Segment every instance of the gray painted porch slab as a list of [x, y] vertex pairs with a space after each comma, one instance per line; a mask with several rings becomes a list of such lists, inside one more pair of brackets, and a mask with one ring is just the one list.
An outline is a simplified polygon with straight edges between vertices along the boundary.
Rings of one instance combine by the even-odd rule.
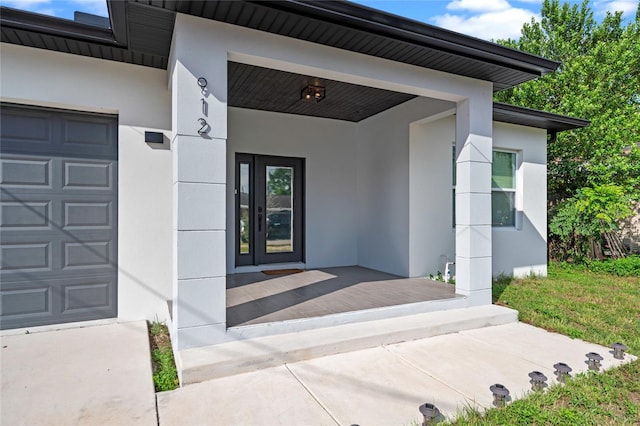
[[302, 319], [423, 302], [456, 298], [454, 285], [444, 283], [422, 278], [406, 278], [357, 266], [314, 269], [298, 273], [282, 275], [267, 275], [261, 272], [230, 275], [227, 278], [227, 327], [233, 327]]

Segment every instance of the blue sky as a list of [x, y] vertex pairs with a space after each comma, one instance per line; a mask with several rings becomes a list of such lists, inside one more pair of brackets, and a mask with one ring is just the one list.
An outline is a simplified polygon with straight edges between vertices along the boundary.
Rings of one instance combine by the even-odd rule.
[[[538, 20], [542, 0], [356, 0], [357, 3], [420, 21], [484, 39], [518, 38], [522, 24], [534, 18]], [[73, 11], [78, 10], [107, 17], [106, 0], [0, 0], [2, 5], [69, 19], [73, 19]], [[626, 19], [633, 19], [639, 0], [590, 0], [590, 6], [594, 10], [596, 19], [601, 19], [607, 11], [623, 11]], [[580, 0], [568, 0], [569, 4], [580, 3]]]

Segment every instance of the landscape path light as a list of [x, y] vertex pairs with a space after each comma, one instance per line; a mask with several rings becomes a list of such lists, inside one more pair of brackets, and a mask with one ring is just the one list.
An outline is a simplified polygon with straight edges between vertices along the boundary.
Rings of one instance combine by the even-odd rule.
[[627, 350], [628, 349], [626, 345], [625, 345], [621, 343], [617, 342], [612, 345], [614, 358], [621, 360], [624, 359], [626, 349]]
[[504, 385], [500, 384], [494, 384], [489, 388], [493, 394], [493, 405], [499, 408], [505, 406], [508, 397], [510, 393], [508, 389]]
[[599, 371], [599, 370], [601, 366], [600, 362], [604, 359], [602, 356], [597, 353], [593, 352], [590, 352], [586, 354], [587, 360], [587, 362], [589, 370], [595, 371]]
[[563, 383], [565, 383], [567, 378], [571, 377], [570, 372], [573, 370], [570, 366], [565, 363], [561, 362], [554, 364], [554, 368], [556, 369], [554, 373], [556, 375], [558, 382]]
[[547, 378], [542, 372], [538, 371], [533, 371], [527, 375], [531, 378], [530, 382], [532, 386], [532, 390], [537, 392], [542, 390], [547, 386], [546, 382]]
[[419, 410], [424, 417], [423, 426], [427, 426], [434, 425], [439, 421], [440, 413], [437, 407], [433, 404], [429, 403], [424, 404], [420, 405]]

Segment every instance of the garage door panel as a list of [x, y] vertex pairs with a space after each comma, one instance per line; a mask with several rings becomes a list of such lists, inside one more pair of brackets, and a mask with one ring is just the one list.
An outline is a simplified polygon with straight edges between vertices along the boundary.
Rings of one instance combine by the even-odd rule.
[[111, 310], [112, 294], [111, 296], [112, 282], [106, 277], [104, 278], [87, 278], [83, 283], [69, 284], [64, 285], [62, 289], [63, 301], [63, 309], [62, 313], [68, 315], [82, 312], [86, 313], [97, 309], [107, 311]]
[[5, 201], [1, 201], [0, 226], [4, 228], [20, 228], [20, 230], [25, 230], [32, 229], [39, 230], [50, 227], [51, 207], [50, 201], [25, 201], [21, 202]]
[[19, 145], [32, 144], [49, 145], [53, 143], [54, 137], [54, 123], [51, 119], [51, 114], [39, 112], [21, 110], [23, 111], [3, 111], [2, 118], [2, 122], [0, 126], [0, 135], [4, 143]]
[[109, 228], [113, 227], [113, 214], [114, 206], [112, 202], [88, 201], [80, 202], [63, 202], [63, 227], [66, 229], [74, 229], [78, 228], [82, 229], [95, 228]]
[[63, 168], [64, 172], [63, 179], [63, 189], [67, 190], [76, 188], [85, 189], [98, 189], [102, 190], [107, 189], [112, 189], [112, 184], [113, 168], [111, 163], [103, 162], [91, 162], [69, 161], [63, 161]]
[[11, 328], [53, 324], [63, 322], [110, 318], [117, 314], [115, 307], [117, 296], [115, 279], [108, 275], [57, 279], [44, 281], [25, 281], [12, 283], [4, 286], [0, 292], [0, 312], [4, 328]]
[[[2, 180], [0, 199], [0, 229], [2, 240], [0, 246], [0, 292], [1, 298], [0, 327], [4, 329], [112, 317], [117, 314], [117, 121], [115, 117], [36, 108], [28, 109], [2, 103], [2, 140], [0, 146], [0, 176]], [[31, 122], [35, 130], [23, 130]], [[5, 116], [11, 117], [6, 123]]]
[[[82, 121], [71, 118], [66, 118], [63, 122], [63, 130], [64, 138], [62, 143], [68, 147], [68, 149], [81, 150], [95, 149], [95, 146], [102, 146], [108, 150], [111, 146], [111, 142], [113, 135], [111, 134], [112, 128], [110, 121], [100, 120], [94, 120], [90, 121], [85, 118]], [[78, 145], [75, 149], [71, 145]]]
[[65, 157], [117, 159], [117, 146], [114, 142], [117, 138], [117, 120], [113, 117], [96, 114], [76, 112], [62, 113], [58, 110], [35, 109], [31, 107], [13, 105], [3, 108], [3, 118], [0, 124], [0, 135], [3, 140], [3, 153], [34, 153]]
[[15, 186], [25, 186], [50, 188], [51, 174], [50, 160], [40, 160], [25, 156], [4, 156], [0, 161], [0, 182], [6, 189]]
[[53, 270], [51, 243], [49, 241], [22, 243], [3, 242], [0, 246], [0, 270], [5, 271], [18, 271], [22, 273], [28, 273], [49, 271]]
[[0, 301], [2, 316], [4, 318], [12, 317], [16, 318], [27, 316], [49, 316], [52, 314], [51, 310], [52, 306], [50, 286], [46, 285], [39, 285], [30, 284], [22, 286], [0, 290]]
[[112, 259], [113, 252], [110, 246], [110, 241], [94, 241], [90, 242], [85, 241], [81, 242], [63, 242], [63, 247], [62, 270], [82, 269], [98, 267], [109, 267], [110, 263], [115, 263], [115, 259]]

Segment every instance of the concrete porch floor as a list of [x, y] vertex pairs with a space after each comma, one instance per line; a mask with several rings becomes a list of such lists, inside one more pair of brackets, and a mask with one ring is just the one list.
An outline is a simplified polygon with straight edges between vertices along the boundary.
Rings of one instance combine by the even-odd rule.
[[268, 275], [261, 272], [236, 274], [227, 276], [227, 327], [233, 327], [300, 319], [357, 311], [431, 301], [455, 298], [455, 286], [422, 278], [406, 278], [358, 266], [349, 266], [306, 270], [299, 273], [276, 275]]

